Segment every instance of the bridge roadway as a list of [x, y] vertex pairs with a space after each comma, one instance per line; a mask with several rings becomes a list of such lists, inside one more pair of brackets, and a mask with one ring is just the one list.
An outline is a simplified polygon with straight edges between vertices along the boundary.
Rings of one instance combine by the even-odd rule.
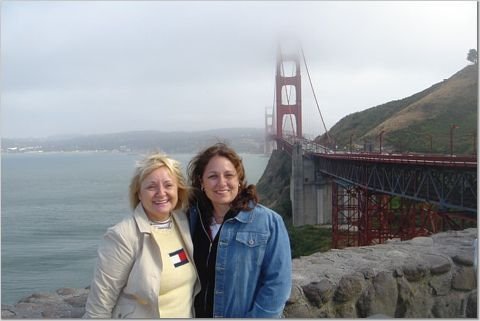
[[477, 156], [452, 156], [411, 154], [367, 153], [353, 153], [332, 151], [326, 147], [304, 139], [300, 139], [292, 136], [288, 136], [284, 138], [276, 138], [277, 145], [291, 153], [293, 148], [294, 144], [301, 144], [304, 158], [314, 160], [316, 175], [323, 175], [333, 178], [339, 186], [355, 185], [370, 191], [438, 205], [440, 211], [450, 212], [456, 211], [476, 219], [477, 209]]

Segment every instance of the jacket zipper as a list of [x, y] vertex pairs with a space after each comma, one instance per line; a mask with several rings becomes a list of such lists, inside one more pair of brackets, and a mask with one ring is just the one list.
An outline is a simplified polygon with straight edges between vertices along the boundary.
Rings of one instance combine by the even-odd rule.
[[[199, 220], [200, 218], [202, 228], [205, 234], [206, 234], [209, 241], [209, 247], [206, 263], [207, 272], [208, 271], [208, 267], [209, 261], [210, 256], [213, 243], [213, 242], [209, 233], [206, 231], [202, 216], [197, 204], [197, 210], [199, 214]], [[206, 305], [207, 297], [209, 286], [209, 280], [207, 277], [206, 289], [203, 300], [204, 310], [205, 312], [206, 310]]]
[[[207, 259], [207, 270], [208, 268], [208, 264], [211, 252], [211, 249], [213, 244], [213, 240], [211, 238], [210, 234], [206, 231], [205, 226], [203, 222], [202, 216], [197, 203], [197, 210], [199, 214], [199, 217], [201, 222], [202, 228], [204, 232], [207, 236], [210, 242], [208, 254]], [[206, 302], [208, 291], [208, 287], [209, 283], [207, 279], [206, 289], [203, 302], [204, 304], [204, 310], [206, 310]], [[215, 296], [214, 294], [213, 299], [212, 317], [215, 317], [215, 313], [214, 309], [215, 305]], [[223, 224], [224, 224], [229, 221], [231, 221], [235, 218], [230, 218], [228, 219], [222, 223], [222, 230], [223, 228]], [[218, 232], [221, 233], [221, 230]]]

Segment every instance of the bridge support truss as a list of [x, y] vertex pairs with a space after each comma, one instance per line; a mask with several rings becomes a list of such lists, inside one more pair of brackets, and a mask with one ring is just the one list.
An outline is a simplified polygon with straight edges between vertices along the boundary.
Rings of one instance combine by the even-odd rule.
[[416, 201], [376, 192], [358, 186], [345, 184], [341, 182], [333, 182], [332, 187], [332, 248], [342, 248], [356, 246], [364, 246], [384, 243], [388, 239], [408, 240], [418, 236], [426, 236], [446, 229], [463, 229], [468, 222], [476, 223], [476, 217], [448, 212], [439, 212], [434, 204]]

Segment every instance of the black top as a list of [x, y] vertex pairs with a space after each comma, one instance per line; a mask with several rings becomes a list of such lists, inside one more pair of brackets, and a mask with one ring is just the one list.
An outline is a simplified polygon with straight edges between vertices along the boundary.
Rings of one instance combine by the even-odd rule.
[[[213, 303], [215, 283], [215, 269], [217, 249], [220, 233], [223, 226], [223, 223], [215, 237], [212, 241], [210, 227], [211, 216], [207, 216], [200, 212], [200, 218], [194, 228], [192, 240], [194, 247], [194, 259], [201, 284], [201, 290], [196, 296], [194, 304], [196, 318], [213, 318]], [[224, 218], [224, 222], [228, 219], [234, 217], [238, 214], [238, 211], [229, 211]]]

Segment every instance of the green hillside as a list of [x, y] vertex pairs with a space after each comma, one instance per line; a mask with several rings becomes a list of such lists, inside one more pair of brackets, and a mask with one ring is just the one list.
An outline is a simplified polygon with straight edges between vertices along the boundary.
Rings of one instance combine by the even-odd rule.
[[[467, 66], [449, 78], [407, 98], [386, 103], [345, 117], [332, 127], [329, 133], [334, 139], [339, 149], [350, 150], [350, 139], [355, 150], [363, 150], [364, 146], [370, 144], [375, 151], [379, 149], [380, 133], [382, 133], [382, 150], [392, 152], [450, 153], [450, 139], [453, 138], [453, 148], [455, 154], [470, 154], [475, 153], [478, 113], [478, 64]], [[317, 142], [325, 144], [325, 135], [317, 138]], [[459, 127], [451, 129], [454, 125]]]

